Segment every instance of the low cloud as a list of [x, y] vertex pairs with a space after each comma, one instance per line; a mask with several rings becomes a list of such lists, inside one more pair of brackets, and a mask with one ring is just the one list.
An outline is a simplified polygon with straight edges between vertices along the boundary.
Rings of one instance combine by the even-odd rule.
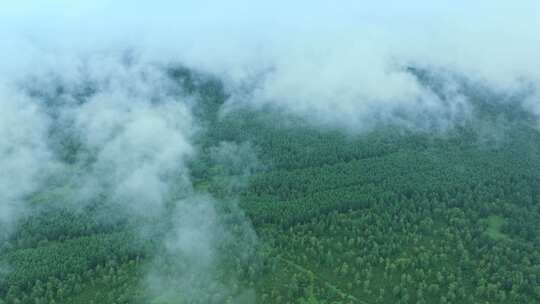
[[50, 121], [39, 106], [22, 94], [16, 93], [0, 83], [0, 110], [2, 117], [0, 121], [0, 222], [2, 233], [8, 232], [10, 226], [24, 209], [20, 202], [27, 196], [38, 189], [54, 166], [54, 158], [47, 144], [47, 132]]
[[538, 22], [534, 12], [540, 8], [535, 1], [524, 1], [517, 5], [499, 2], [444, 1], [430, 4], [414, 1], [403, 4], [386, 1], [375, 4], [367, 4], [350, 1], [330, 5], [321, 1], [286, 3], [282, 1], [265, 4], [236, 0], [226, 4], [213, 1], [201, 1], [196, 3], [161, 1], [150, 4], [121, 1], [98, 1], [92, 4], [75, 5], [64, 0], [58, 0], [51, 4], [43, 5], [35, 3], [29, 8], [21, 4], [8, 5], [3, 14], [11, 27], [4, 30], [14, 48], [7, 48], [8, 53], [19, 59], [18, 54], [28, 54], [29, 62], [44, 66], [43, 58], [60, 68], [79, 56], [121, 49], [133, 49], [147, 61], [166, 63], [173, 61], [221, 77], [233, 94], [228, 106], [234, 107], [273, 107], [320, 125], [343, 127], [352, 131], [371, 129], [381, 122], [414, 128], [426, 128], [424, 120], [438, 128], [450, 127], [471, 115], [467, 98], [460, 95], [442, 100], [406, 69], [411, 66], [434, 71], [447, 71], [502, 93], [522, 91], [540, 84], [539, 61]]

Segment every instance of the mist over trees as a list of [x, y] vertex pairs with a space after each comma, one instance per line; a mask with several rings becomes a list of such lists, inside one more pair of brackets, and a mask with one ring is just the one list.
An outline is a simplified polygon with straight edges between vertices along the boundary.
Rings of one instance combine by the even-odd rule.
[[302, 2], [250, 3], [237, 0], [227, 3], [191, 3], [107, 1], [79, 4], [58, 0], [45, 4], [34, 2], [6, 4], [0, 13], [0, 39], [3, 43], [0, 59], [0, 303], [247, 303], [540, 303], [540, 165], [538, 23], [535, 13], [540, 7], [530, 0], [521, 5], [480, 2], [377, 4]]

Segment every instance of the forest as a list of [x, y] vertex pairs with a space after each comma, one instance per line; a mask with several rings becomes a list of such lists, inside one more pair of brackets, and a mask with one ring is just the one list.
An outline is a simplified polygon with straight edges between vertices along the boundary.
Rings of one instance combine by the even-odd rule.
[[[197, 155], [189, 159], [182, 173], [172, 172], [165, 208], [150, 216], [132, 212], [105, 191], [82, 202], [75, 198], [79, 179], [96, 157], [63, 123], [49, 130], [54, 150], [68, 169], [47, 181], [48, 186], [24, 198], [27, 211], [0, 240], [0, 303], [19, 304], [145, 303], [158, 304], [193, 303], [343, 303], [377, 304], [434, 303], [540, 303], [540, 132], [533, 117], [506, 103], [485, 102], [498, 96], [463, 85], [463, 93], [472, 101], [475, 118], [444, 131], [434, 129], [412, 130], [388, 123], [358, 134], [335, 128], [320, 128], [299, 117], [289, 117], [274, 109], [233, 109], [223, 116], [220, 110], [230, 96], [219, 79], [181, 67], [170, 68], [167, 74], [181, 90], [170, 93], [193, 96], [193, 112], [201, 127], [196, 139]], [[73, 91], [59, 86], [53, 90], [29, 92], [47, 104], [53, 114], [67, 96], [82, 103], [96, 92], [90, 83]], [[193, 239], [171, 245], [170, 236], [194, 226], [212, 232]], [[409, 72], [437, 92], [437, 80], [429, 72], [411, 68]], [[193, 181], [185, 187], [184, 179]]]

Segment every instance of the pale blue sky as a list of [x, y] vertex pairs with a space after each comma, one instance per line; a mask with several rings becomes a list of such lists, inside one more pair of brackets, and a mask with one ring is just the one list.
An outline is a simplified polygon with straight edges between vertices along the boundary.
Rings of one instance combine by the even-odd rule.
[[540, 11], [540, 1], [488, 1], [484, 0], [402, 1], [395, 0], [377, 1], [260, 1], [234, 0], [230, 1], [106, 0], [81, 1], [65, 0], [20, 0], [4, 4], [0, 13], [0, 37], [5, 45], [0, 66], [16, 69], [31, 57], [39, 61], [40, 50], [66, 55], [94, 53], [98, 51], [131, 48], [140, 50], [152, 60], [164, 61], [175, 60], [215, 72], [224, 72], [240, 79], [247, 69], [257, 69], [256, 65], [270, 66], [277, 62], [286, 61], [290, 54], [297, 54], [302, 60], [315, 62], [333, 59], [346, 57], [350, 61], [365, 61], [360, 70], [386, 69], [393, 64], [421, 63], [455, 69], [497, 85], [511, 85], [516, 78], [539, 79], [540, 22], [537, 16]]

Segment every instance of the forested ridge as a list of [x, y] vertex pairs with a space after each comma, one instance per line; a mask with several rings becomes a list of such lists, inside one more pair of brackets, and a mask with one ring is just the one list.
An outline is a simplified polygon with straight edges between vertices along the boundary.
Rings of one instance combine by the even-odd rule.
[[[127, 216], [119, 204], [96, 200], [79, 207], [71, 194], [77, 184], [70, 184], [66, 176], [50, 181], [50, 188], [26, 198], [30, 212], [17, 222], [13, 232], [0, 245], [0, 303], [309, 303], [540, 303], [540, 133], [531, 118], [504, 102], [487, 104], [483, 100], [497, 96], [464, 87], [463, 92], [474, 100], [476, 119], [445, 130], [407, 130], [387, 124], [358, 134], [330, 128], [320, 128], [298, 118], [279, 118], [282, 113], [271, 109], [236, 109], [223, 116], [219, 111], [229, 96], [219, 80], [184, 68], [171, 69], [169, 74], [196, 103], [194, 111], [202, 126], [197, 142], [200, 151], [189, 162], [189, 173], [195, 189], [175, 189], [178, 197], [185, 197], [185, 191], [211, 194], [217, 199], [220, 222], [228, 230], [216, 237], [218, 269], [195, 279], [194, 295], [184, 297], [176, 287], [184, 284], [174, 273], [188, 272], [193, 261], [165, 254], [162, 246], [175, 215], [167, 213], [155, 220]], [[85, 169], [76, 159], [90, 160], [93, 155], [84, 150], [73, 135], [60, 129], [51, 131], [58, 153], [71, 167], [69, 174], [76, 175]], [[166, 292], [154, 294], [148, 286], [148, 273], [158, 272], [168, 278]], [[233, 152], [242, 162], [222, 162], [219, 157], [219, 145], [233, 145]], [[53, 96], [41, 96], [54, 107], [54, 101], [63, 95], [60, 87]], [[434, 79], [427, 72], [413, 71], [425, 84]], [[83, 104], [86, 95], [93, 94], [90, 86], [78, 97]], [[257, 238], [248, 234], [246, 227], [253, 227]]]

